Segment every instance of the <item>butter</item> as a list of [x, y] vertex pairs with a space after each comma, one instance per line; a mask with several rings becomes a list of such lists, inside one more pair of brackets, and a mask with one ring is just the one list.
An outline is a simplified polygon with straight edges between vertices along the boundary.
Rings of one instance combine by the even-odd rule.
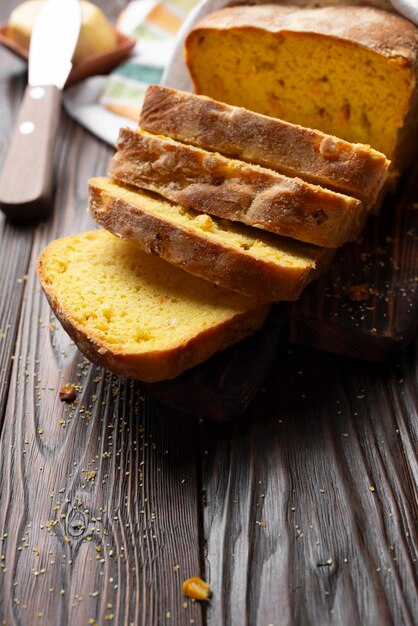
[[[101, 53], [114, 47], [117, 42], [117, 35], [116, 31], [99, 8], [93, 4], [85, 0], [80, 1], [82, 16], [82, 21], [79, 38], [72, 61], [76, 63], [92, 55]], [[21, 46], [28, 49], [33, 26], [40, 10], [45, 0], [28, 0], [14, 9], [9, 17], [7, 34], [10, 39]], [[65, 24], [62, 24], [62, 28], [65, 29]]]

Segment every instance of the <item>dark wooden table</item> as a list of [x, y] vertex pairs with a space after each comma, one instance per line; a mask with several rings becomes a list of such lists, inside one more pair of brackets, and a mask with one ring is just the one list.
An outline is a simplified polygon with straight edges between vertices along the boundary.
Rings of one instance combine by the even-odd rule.
[[[55, 159], [56, 192], [49, 219], [29, 226], [16, 226], [0, 216], [0, 625], [124, 625], [301, 626], [330, 624], [372, 626], [418, 624], [417, 576], [418, 378], [417, 341], [409, 346], [404, 355], [387, 365], [370, 364], [302, 348], [281, 349], [266, 382], [244, 415], [231, 422], [219, 424], [167, 408], [141, 392], [137, 383], [113, 376], [85, 361], [53, 318], [35, 275], [36, 256], [52, 238], [93, 228], [86, 211], [88, 177], [105, 173], [112, 150], [89, 134], [63, 113]], [[5, 50], [0, 50], [0, 165], [4, 158], [25, 83], [25, 65]], [[208, 604], [192, 602], [181, 594], [182, 580], [197, 575], [209, 581], [214, 595]], [[77, 401], [74, 407], [61, 402], [57, 396], [62, 383], [77, 383]], [[102, 2], [108, 15], [114, 19], [124, 3]], [[3, 22], [17, 0], [2, 0], [0, 18]]]

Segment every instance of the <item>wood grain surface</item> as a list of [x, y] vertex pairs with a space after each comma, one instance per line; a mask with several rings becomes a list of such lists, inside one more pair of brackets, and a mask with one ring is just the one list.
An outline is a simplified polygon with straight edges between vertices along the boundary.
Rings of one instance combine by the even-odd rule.
[[327, 351], [373, 361], [382, 362], [395, 357], [415, 335], [418, 325], [418, 163], [402, 176], [395, 191], [388, 194], [378, 216], [369, 217], [362, 235], [357, 242], [343, 246], [337, 253], [330, 269], [324, 276], [306, 289], [299, 301], [289, 306], [290, 328], [290, 341], [316, 347]]
[[[291, 345], [280, 351], [266, 381], [242, 416], [226, 424], [202, 420], [211, 397], [194, 398], [194, 416], [161, 405], [134, 382], [113, 376], [85, 361], [51, 314], [34, 273], [38, 252], [53, 238], [93, 227], [86, 211], [88, 177], [105, 173], [112, 151], [64, 115], [57, 140], [54, 202], [46, 221], [18, 228], [0, 216], [0, 572], [0, 623], [6, 626], [103, 625], [300, 626], [313, 625], [369, 626], [418, 624], [417, 528], [418, 362], [416, 336], [404, 353], [388, 364], [370, 364]], [[0, 50], [0, 167], [24, 85], [23, 65], [4, 50]], [[199, 574], [210, 583], [214, 595], [208, 603], [191, 602], [181, 593], [182, 580]], [[59, 388], [67, 382], [76, 384], [76, 402], [69, 404], [59, 401]], [[0, 20], [5, 20], [16, 0], [7, 0], [0, 5]], [[100, 3], [113, 18], [125, 3]]]
[[203, 483], [206, 499], [204, 535], [208, 544], [207, 567], [217, 601], [210, 614], [213, 623], [233, 625], [270, 624], [415, 624], [417, 619], [417, 545], [416, 454], [418, 439], [415, 349], [411, 348], [400, 362], [393, 366], [372, 366], [300, 349], [288, 353], [271, 373], [266, 387], [244, 419], [222, 428], [206, 423], [203, 433], [204, 448]]
[[[111, 151], [64, 116], [57, 151], [55, 202], [48, 221], [22, 230], [3, 221], [2, 255], [5, 281], [1, 326], [7, 329], [5, 349], [3, 418], [0, 463], [1, 618], [8, 624], [86, 624], [93, 623], [160, 624], [171, 618], [172, 623], [202, 623], [202, 606], [187, 601], [181, 593], [182, 579], [202, 573], [199, 543], [200, 513], [197, 492], [199, 465], [195, 460], [194, 434], [198, 426], [194, 419], [163, 414], [151, 399], [144, 398], [135, 383], [115, 378], [85, 362], [51, 314], [35, 274], [36, 258], [47, 242], [57, 236], [93, 227], [87, 212], [87, 177], [106, 169]], [[59, 401], [59, 388], [69, 382], [77, 384], [77, 401], [70, 406]]]

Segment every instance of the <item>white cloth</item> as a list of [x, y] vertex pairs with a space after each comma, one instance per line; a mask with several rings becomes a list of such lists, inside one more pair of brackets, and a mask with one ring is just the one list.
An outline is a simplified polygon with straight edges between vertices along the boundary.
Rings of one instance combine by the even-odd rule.
[[418, 0], [390, 0], [394, 8], [405, 17], [411, 21], [418, 25]]
[[[66, 91], [64, 98], [64, 104], [69, 114], [92, 132], [113, 146], [121, 126], [135, 126], [136, 124], [132, 119], [126, 118], [111, 112], [104, 107], [101, 96], [109, 78], [101, 77], [94, 77]], [[186, 90], [191, 90], [191, 82], [183, 59], [183, 43], [186, 35], [194, 24], [206, 15], [223, 7], [230, 0], [202, 0], [189, 14], [178, 33], [176, 40], [170, 41], [170, 45], [172, 49], [171, 59], [166, 66], [160, 83], [171, 87]], [[369, 0], [370, 5], [387, 8], [390, 2], [397, 11], [413, 22], [418, 25], [418, 0]], [[344, 4], [347, 0], [322, 0], [323, 4], [333, 4], [340, 3]], [[142, 54], [148, 56], [146, 44], [143, 44]], [[140, 100], [138, 100], [138, 112], [140, 107]], [[139, 3], [133, 1], [132, 6]], [[164, 58], [167, 58], [165, 49]], [[349, 0], [352, 5], [353, 0]], [[127, 5], [129, 10], [131, 5]]]

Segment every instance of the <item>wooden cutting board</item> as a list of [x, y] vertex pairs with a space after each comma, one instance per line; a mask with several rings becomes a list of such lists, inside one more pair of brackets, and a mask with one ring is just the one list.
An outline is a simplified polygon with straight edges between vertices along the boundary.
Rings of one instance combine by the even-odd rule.
[[171, 381], [141, 386], [163, 403], [203, 418], [222, 420], [232, 419], [243, 412], [263, 383], [269, 369], [288, 344], [301, 344], [338, 354], [382, 363], [395, 357], [407, 344], [416, 332], [418, 320], [418, 164], [399, 181], [396, 193], [388, 195], [379, 215], [370, 217], [360, 241], [343, 247], [337, 253], [328, 273], [307, 288], [298, 302], [287, 305], [276, 305], [263, 329], [253, 336]]
[[418, 319], [418, 165], [399, 182], [396, 194], [388, 195], [379, 215], [368, 219], [361, 241], [346, 245], [338, 251], [330, 269], [324, 277], [308, 287], [298, 302], [289, 306], [289, 316], [290, 322], [289, 341], [319, 348], [326, 351], [373, 361], [384, 362], [396, 355], [408, 342], [416, 331]]

